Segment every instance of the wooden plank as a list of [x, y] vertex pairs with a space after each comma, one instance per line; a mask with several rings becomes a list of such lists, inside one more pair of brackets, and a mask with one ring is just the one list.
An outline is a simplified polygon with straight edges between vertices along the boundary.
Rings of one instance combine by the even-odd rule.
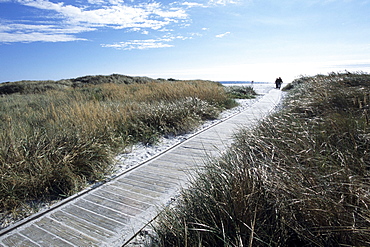
[[95, 195], [91, 194], [87, 196], [83, 199], [97, 204], [102, 205], [106, 207], [112, 208], [113, 210], [118, 211], [130, 216], [134, 216], [138, 214], [143, 212], [143, 210], [138, 209], [122, 203], [119, 203], [115, 201], [111, 200], [106, 197], [96, 196], [98, 195]]
[[182, 171], [178, 171], [170, 170], [164, 168], [160, 168], [148, 165], [145, 168], [146, 172], [152, 174], [158, 174], [158, 176], [171, 178], [174, 179], [182, 181], [186, 181], [187, 180], [186, 175], [186, 173]]
[[112, 220], [82, 208], [80, 208], [75, 205], [71, 205], [71, 206], [63, 208], [63, 211], [85, 220], [100, 227], [111, 231], [117, 233], [125, 226], [124, 224], [117, 221]]
[[140, 175], [141, 177], [145, 177], [151, 179], [160, 179], [161, 181], [170, 183], [176, 185], [180, 185], [181, 183], [180, 179], [179, 178], [175, 176], [171, 176], [171, 175], [167, 173], [167, 174], [163, 172], [162, 173], [158, 172], [151, 172], [146, 168]]
[[97, 239], [103, 239], [103, 240], [111, 238], [115, 236], [115, 234], [111, 231], [109, 231], [105, 228], [100, 227], [95, 224], [92, 223], [75, 216], [62, 211], [56, 211], [50, 215], [50, 218], [54, 219], [78, 230], [86, 234], [87, 235]]
[[168, 159], [164, 159], [161, 157], [158, 158], [152, 162], [151, 162], [146, 166], [157, 167], [162, 169], [166, 169], [172, 171], [185, 172], [189, 169], [189, 165], [182, 162], [178, 162], [169, 160]]
[[151, 190], [156, 192], [163, 193], [167, 191], [167, 189], [163, 187], [150, 184], [135, 180], [132, 180], [125, 177], [120, 177], [122, 178], [117, 179], [117, 182], [121, 182], [122, 183], [127, 184], [148, 190]]
[[209, 129], [208, 129], [202, 132], [196, 136], [192, 138], [185, 142], [186, 145], [188, 142], [199, 141], [197, 142], [212, 143], [217, 143], [223, 140], [222, 139], [217, 133], [218, 132], [212, 132], [212, 134], [209, 134], [209, 131], [217, 127], [217, 125]]
[[160, 162], [165, 163], [172, 162], [178, 165], [186, 166], [186, 172], [192, 171], [197, 168], [202, 166], [206, 163], [209, 158], [209, 157], [204, 156], [200, 157], [187, 157], [187, 159], [186, 160], [186, 156], [177, 154], [172, 154], [168, 155], [167, 157], [167, 155], [160, 159], [159, 160]]
[[156, 167], [162, 169], [163, 166], [168, 167], [168, 169], [174, 169], [183, 172], [186, 177], [188, 178], [194, 171], [198, 169], [198, 167], [205, 165], [204, 160], [198, 163], [192, 162], [187, 163], [187, 164], [182, 161], [172, 161], [165, 158], [160, 157], [159, 159], [147, 165], [149, 166]]
[[137, 209], [144, 210], [148, 209], [151, 205], [152, 204], [150, 204], [132, 199], [126, 196], [117, 194], [110, 192], [102, 190], [101, 190], [93, 192], [96, 194], [96, 195], [109, 198], [109, 199], [132, 207]]
[[42, 229], [46, 231], [50, 232], [59, 237], [62, 239], [66, 240], [71, 243], [78, 246], [100, 246], [101, 243], [95, 239], [83, 234], [75, 229], [67, 227], [58, 222], [51, 218], [45, 217], [44, 216], [41, 220], [36, 222], [35, 224]]
[[74, 245], [65, 241], [54, 235], [42, 229], [41, 229], [34, 225], [32, 225], [19, 232], [22, 234], [32, 240], [32, 241], [37, 243], [42, 246], [48, 246], [53, 247], [57, 246], [70, 247], [74, 247]]
[[203, 149], [192, 149], [188, 148], [188, 149], [181, 147], [170, 151], [169, 155], [171, 156], [175, 155], [178, 157], [182, 157], [183, 161], [184, 160], [192, 161], [194, 158], [199, 159], [205, 157], [206, 153]]
[[176, 184], [161, 180], [160, 178], [154, 179], [143, 176], [141, 175], [143, 174], [136, 174], [132, 173], [125, 177], [127, 179], [135, 180], [153, 185], [154, 186], [159, 186], [167, 189], [172, 188]]
[[162, 195], [161, 193], [148, 189], [147, 189], [129, 184], [116, 181], [113, 183], [109, 185], [112, 186], [119, 188], [123, 190], [122, 193], [123, 195], [129, 192], [135, 192], [133, 193], [143, 194], [147, 197], [154, 198], [156, 198]]
[[181, 150], [183, 150], [183, 152], [187, 152], [190, 150], [197, 150], [201, 152], [203, 153], [201, 154], [206, 154], [211, 151], [218, 150], [220, 146], [223, 146], [224, 144], [220, 142], [221, 143], [211, 143], [213, 144], [202, 143], [195, 141], [194, 142], [183, 144], [185, 145], [181, 146]]
[[186, 154], [178, 154], [171, 152], [172, 153], [168, 153], [165, 155], [160, 157], [155, 161], [158, 162], [162, 162], [162, 161], [171, 163], [178, 164], [182, 166], [187, 166], [185, 167], [189, 168], [193, 166], [196, 166], [197, 163], [201, 163], [204, 161], [204, 157], [194, 156], [186, 156]]
[[204, 150], [216, 150], [223, 146], [228, 145], [226, 144], [230, 142], [221, 139], [215, 140], [210, 140], [202, 138], [196, 138], [190, 140], [179, 147], [180, 148], [190, 148]]
[[120, 212], [116, 211], [95, 203], [87, 201], [83, 199], [81, 199], [77, 201], [74, 205], [78, 205], [77, 206], [88, 210], [97, 214], [121, 223], [125, 225], [129, 222], [129, 216], [126, 215]]
[[27, 238], [16, 233], [15, 233], [3, 239], [3, 243], [6, 245], [1, 245], [2, 246], [7, 246], [11, 247], [15, 246], [20, 247], [36, 247], [40, 246], [35, 244]]
[[203, 145], [196, 146], [198, 147], [196, 148], [184, 148], [187, 147], [186, 143], [178, 147], [177, 148], [170, 151], [170, 154], [178, 154], [183, 155], [187, 157], [199, 156], [203, 156], [205, 152]]
[[137, 193], [130, 191], [126, 191], [115, 186], [111, 186], [108, 191], [117, 195], [121, 195], [137, 201], [142, 202], [149, 204], [153, 204], [151, 203], [157, 199], [155, 198], [147, 196], [145, 193]]
[[220, 143], [219, 148], [214, 147], [207, 149], [199, 149], [191, 147], [187, 147], [185, 146], [178, 150], [176, 154], [189, 154], [191, 158], [195, 157], [202, 158], [203, 160], [203, 161], [208, 159], [209, 157], [220, 156], [221, 152], [225, 149], [225, 145], [221, 145]]
[[187, 168], [186, 166], [182, 167], [178, 166], [180, 165], [172, 162], [165, 162], [158, 163], [157, 161], [149, 163], [145, 167], [146, 169], [153, 170], [160, 172], [164, 171], [165, 172], [172, 175], [182, 176], [186, 174], [186, 172], [185, 174]]

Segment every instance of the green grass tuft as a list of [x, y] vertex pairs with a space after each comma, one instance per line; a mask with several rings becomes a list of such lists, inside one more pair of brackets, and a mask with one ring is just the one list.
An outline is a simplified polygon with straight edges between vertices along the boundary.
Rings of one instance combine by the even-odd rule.
[[243, 99], [248, 99], [255, 98], [256, 94], [257, 95], [252, 86], [229, 86], [227, 88], [226, 86], [226, 91], [230, 98]]

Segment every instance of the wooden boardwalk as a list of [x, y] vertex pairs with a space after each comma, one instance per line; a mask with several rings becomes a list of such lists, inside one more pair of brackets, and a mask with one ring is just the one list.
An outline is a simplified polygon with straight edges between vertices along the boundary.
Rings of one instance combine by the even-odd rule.
[[180, 189], [186, 186], [190, 173], [209, 156], [216, 157], [230, 145], [234, 133], [240, 126], [252, 126], [260, 119], [267, 115], [279, 102], [281, 94], [280, 90], [272, 89], [250, 108], [202, 132], [151, 160], [144, 163], [108, 182], [98, 187], [76, 195], [56, 205], [48, 211], [42, 212], [28, 218], [12, 226], [0, 231], [0, 247], [11, 246], [90, 246], [124, 246], [144, 227], [158, 214], [160, 208], [174, 200]]

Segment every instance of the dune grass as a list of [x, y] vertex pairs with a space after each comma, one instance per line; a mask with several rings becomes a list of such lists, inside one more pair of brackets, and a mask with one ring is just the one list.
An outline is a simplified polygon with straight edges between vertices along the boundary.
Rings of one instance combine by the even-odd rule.
[[232, 98], [240, 99], [253, 98], [258, 94], [253, 90], [253, 87], [249, 86], [227, 86], [226, 89], [227, 94]]
[[[0, 208], [2, 216], [11, 209], [21, 215], [34, 201], [45, 201], [68, 196], [82, 189], [89, 183], [93, 183], [102, 179], [112, 171], [112, 158], [128, 146], [138, 142], [149, 145], [155, 143], [162, 135], [176, 135], [194, 130], [203, 120], [216, 118], [223, 109], [235, 106], [235, 101], [230, 98], [221, 84], [208, 81], [162, 81], [129, 84], [121, 83], [87, 83], [74, 87], [67, 86], [62, 89], [58, 86], [45, 88], [45, 83], [49, 85], [50, 81], [41, 83], [42, 90], [36, 90], [38, 84], [33, 81], [31, 90], [0, 96]], [[27, 82], [17, 83], [23, 88], [27, 86]], [[7, 86], [14, 85], [8, 82]]]
[[288, 86], [290, 91], [284, 102], [283, 109], [264, 120], [253, 130], [242, 130], [235, 138], [235, 143], [221, 158], [207, 163], [188, 189], [183, 191], [178, 201], [161, 214], [155, 225], [158, 246], [370, 246], [370, 153], [369, 101], [370, 97], [370, 75], [362, 73], [332, 73], [326, 76], [320, 75], [298, 79]]

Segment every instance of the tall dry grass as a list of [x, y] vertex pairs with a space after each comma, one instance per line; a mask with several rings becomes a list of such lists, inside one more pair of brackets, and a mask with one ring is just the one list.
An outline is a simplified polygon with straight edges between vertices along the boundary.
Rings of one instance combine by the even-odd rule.
[[320, 75], [313, 77], [301, 78], [288, 87], [293, 88], [286, 99], [282, 110], [263, 121], [253, 130], [243, 130], [236, 137], [235, 144], [222, 158], [208, 163], [188, 190], [184, 190], [175, 205], [166, 209], [155, 225], [159, 246], [370, 246], [370, 138], [370, 129], [368, 117], [370, 94], [370, 75], [361, 73], [332, 73], [327, 76]]
[[190, 131], [207, 119], [216, 118], [219, 112], [226, 107], [231, 107], [234, 102], [227, 96], [223, 87], [217, 83], [206, 81], [165, 81], [131, 85], [109, 83], [54, 90], [37, 90], [37, 94], [21, 93], [0, 96], [0, 204], [1, 214], [36, 201], [43, 201], [68, 196], [84, 188], [87, 184], [103, 179], [112, 170], [112, 157], [133, 143], [142, 142], [149, 144], [155, 143], [161, 135], [174, 135]]

